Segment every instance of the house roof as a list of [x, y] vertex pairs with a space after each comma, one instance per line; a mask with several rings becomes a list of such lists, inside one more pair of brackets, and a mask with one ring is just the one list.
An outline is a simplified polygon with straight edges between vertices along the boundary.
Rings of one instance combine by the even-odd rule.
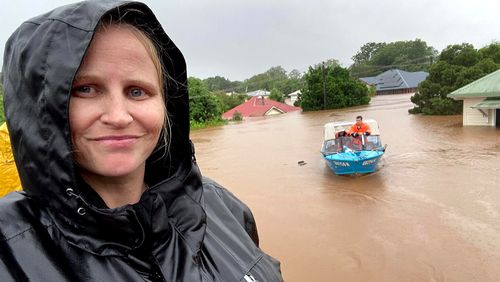
[[376, 83], [376, 77], [361, 77], [363, 78], [358, 78], [362, 81], [369, 85], [375, 85]]
[[487, 98], [481, 102], [473, 106], [472, 107], [472, 108], [479, 109], [500, 109], [500, 97], [490, 97], [488, 98]]
[[270, 95], [270, 91], [263, 90], [259, 89], [261, 90], [250, 91], [252, 92], [247, 92], [246, 95], [249, 96], [253, 97], [254, 96], [268, 96]]
[[276, 101], [260, 97], [255, 96], [243, 103], [223, 113], [222, 118], [227, 119], [232, 119], [235, 112], [239, 112], [243, 117], [254, 117], [263, 116], [267, 114], [273, 108], [284, 113], [300, 110], [302, 108], [287, 105]]
[[449, 97], [455, 99], [471, 98], [482, 97], [500, 97], [500, 69], [493, 72], [458, 89], [454, 91], [447, 95]]
[[299, 96], [297, 95], [301, 94], [301, 90], [296, 90], [298, 91], [295, 91], [287, 95], [287, 96], [291, 97], [292, 96]]
[[373, 77], [363, 77], [359, 79], [368, 84], [376, 86], [376, 90], [379, 91], [394, 90], [399, 89], [416, 88], [420, 82], [426, 79], [428, 73], [423, 71], [413, 72], [409, 72], [397, 69], [392, 69]]

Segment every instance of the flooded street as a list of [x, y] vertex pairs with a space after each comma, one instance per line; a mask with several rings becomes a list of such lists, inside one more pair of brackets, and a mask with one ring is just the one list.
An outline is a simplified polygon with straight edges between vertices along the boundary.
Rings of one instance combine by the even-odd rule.
[[[500, 128], [484, 127], [462, 127], [462, 116], [431, 117], [408, 115], [411, 94], [375, 97], [369, 106], [312, 113], [295, 113], [191, 132], [202, 174], [220, 182], [250, 206], [257, 221], [263, 249], [281, 261], [285, 281], [500, 281]], [[319, 151], [322, 143], [324, 122], [355, 119], [358, 114], [378, 120], [380, 127], [382, 142], [388, 145], [379, 170], [375, 173], [359, 177], [337, 176], [328, 168]], [[299, 166], [298, 161], [304, 161], [307, 165]]]

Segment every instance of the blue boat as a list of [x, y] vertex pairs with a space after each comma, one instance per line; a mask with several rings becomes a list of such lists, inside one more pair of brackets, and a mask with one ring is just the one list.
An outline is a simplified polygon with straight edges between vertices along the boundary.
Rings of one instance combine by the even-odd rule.
[[361, 135], [356, 137], [348, 136], [342, 136], [341, 133], [347, 131], [355, 122], [335, 122], [324, 124], [324, 140], [321, 152], [331, 170], [338, 175], [371, 173], [377, 170], [379, 161], [385, 152], [387, 145], [383, 146], [381, 142], [379, 126], [375, 120], [368, 119], [363, 121], [368, 124], [372, 131], [370, 135]]

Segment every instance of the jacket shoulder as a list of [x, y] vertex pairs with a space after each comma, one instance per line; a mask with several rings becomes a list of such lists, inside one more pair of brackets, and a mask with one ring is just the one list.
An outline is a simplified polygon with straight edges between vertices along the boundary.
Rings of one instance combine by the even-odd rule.
[[[224, 205], [231, 213], [234, 217], [242, 226], [256, 245], [259, 246], [259, 240], [256, 223], [253, 215], [249, 207], [239, 199], [232, 193], [224, 187], [211, 179], [203, 176], [203, 182], [204, 194], [205, 196], [216, 195], [217, 198], [221, 200]], [[206, 199], [209, 201], [211, 199]]]
[[40, 219], [40, 218], [35, 215], [36, 212], [32, 202], [23, 192], [12, 192], [1, 198], [0, 199], [0, 242], [4, 241], [8, 241], [34, 228], [34, 222], [44, 226], [51, 225], [49, 224], [43, 224]]

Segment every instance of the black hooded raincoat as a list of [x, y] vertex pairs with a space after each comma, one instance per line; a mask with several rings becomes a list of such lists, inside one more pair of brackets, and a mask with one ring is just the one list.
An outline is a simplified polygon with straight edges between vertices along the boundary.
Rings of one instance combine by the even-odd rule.
[[[132, 2], [90, 1], [65, 6], [24, 22], [15, 32], [6, 44], [3, 69], [5, 109], [16, 163], [24, 192], [13, 192], [0, 200], [0, 281], [262, 281], [282, 281], [278, 262], [259, 249], [256, 226], [250, 210], [229, 192], [215, 183], [201, 176], [195, 161], [193, 147], [189, 139], [189, 106], [186, 84], [186, 68], [183, 56], [166, 34], [153, 14], [144, 4]], [[150, 187], [142, 196], [138, 204], [109, 209], [91, 188], [80, 179], [73, 159], [68, 114], [68, 108], [72, 82], [92, 38], [97, 24], [103, 15], [109, 11], [125, 5], [143, 12], [135, 21], [146, 27], [162, 46], [162, 60], [169, 77], [166, 82], [166, 103], [172, 126], [170, 153], [165, 155], [161, 149], [147, 160], [145, 180]]]

